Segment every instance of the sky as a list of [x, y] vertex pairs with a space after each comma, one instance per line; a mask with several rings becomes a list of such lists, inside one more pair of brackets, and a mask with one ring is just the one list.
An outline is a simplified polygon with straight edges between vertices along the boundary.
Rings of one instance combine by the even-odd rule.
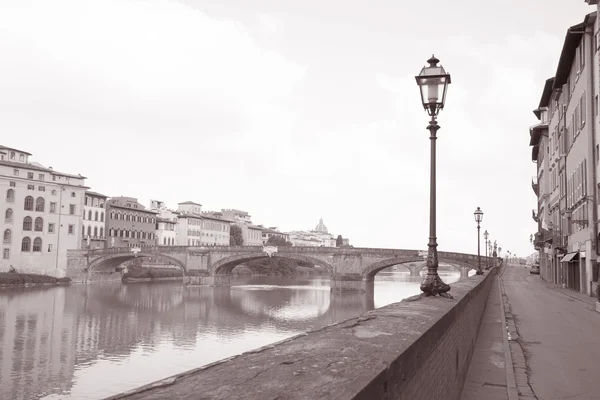
[[429, 133], [415, 77], [433, 53], [452, 76], [445, 109], [439, 114], [437, 190], [437, 231], [439, 250], [477, 254], [477, 231], [473, 213], [478, 205], [484, 212], [482, 227], [505, 250], [524, 256], [534, 253], [528, 236], [538, 229], [530, 214], [537, 205], [530, 183], [537, 170], [531, 159], [528, 128], [537, 122], [532, 110], [537, 108], [545, 80], [554, 75], [567, 28], [578, 23], [595, 8], [581, 1], [543, 0], [484, 2], [472, 0], [393, 1], [285, 0], [0, 0], [0, 144], [33, 153], [32, 160], [60, 171], [87, 176], [86, 185], [106, 195], [137, 197], [145, 206], [154, 198], [175, 209], [180, 201], [194, 201], [203, 204], [203, 210], [240, 209], [250, 212], [254, 223], [275, 226], [284, 231], [314, 229], [321, 216], [332, 234], [346, 236], [355, 247], [426, 249], [429, 232]]

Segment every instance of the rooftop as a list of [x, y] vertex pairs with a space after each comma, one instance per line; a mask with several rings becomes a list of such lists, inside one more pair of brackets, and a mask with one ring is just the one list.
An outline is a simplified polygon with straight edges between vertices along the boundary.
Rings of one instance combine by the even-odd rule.
[[86, 194], [91, 196], [103, 198], [105, 199], [109, 197], [100, 193], [88, 190], [87, 192], [86, 190]]
[[190, 201], [187, 201], [183, 202], [177, 204], [179, 205], [195, 205], [202, 206], [201, 204], [194, 202]]
[[32, 154], [28, 152], [14, 148], [9, 147], [1, 145], [0, 146], [0, 150], [4, 150], [20, 152], [21, 153], [31, 156]]

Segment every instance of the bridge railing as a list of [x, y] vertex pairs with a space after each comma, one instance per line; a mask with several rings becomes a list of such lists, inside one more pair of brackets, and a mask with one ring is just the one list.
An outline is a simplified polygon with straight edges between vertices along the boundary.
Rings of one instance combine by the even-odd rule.
[[[321, 254], [361, 254], [382, 255], [409, 257], [421, 257], [426, 258], [426, 251], [420, 250], [377, 248], [320, 247], [306, 246], [278, 246], [278, 253], [298, 253]], [[260, 246], [153, 246], [140, 248], [140, 253], [163, 253], [193, 251], [202, 251], [247, 252], [249, 251], [262, 253], [264, 247]], [[478, 256], [473, 254], [438, 251], [438, 257], [443, 258], [454, 259], [460, 261], [476, 261]], [[133, 252], [133, 248], [127, 247], [113, 247], [102, 249], [90, 249], [89, 252], [92, 255], [113, 254]], [[482, 260], [487, 260], [493, 257], [480, 256]]]

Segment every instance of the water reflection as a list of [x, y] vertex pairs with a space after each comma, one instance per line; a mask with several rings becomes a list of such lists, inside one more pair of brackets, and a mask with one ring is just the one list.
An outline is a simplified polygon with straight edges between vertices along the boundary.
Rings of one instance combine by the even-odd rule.
[[[419, 292], [420, 279], [403, 272], [381, 272], [376, 278], [373, 297], [358, 292], [330, 293], [328, 279], [290, 279], [261, 277], [237, 278], [231, 288], [185, 287], [179, 284], [112, 284], [76, 285], [65, 288], [12, 290], [0, 292], [0, 399], [60, 398], [97, 399], [289, 337], [293, 335], [352, 317]], [[449, 273], [442, 278], [448, 282], [458, 280], [458, 273]]]

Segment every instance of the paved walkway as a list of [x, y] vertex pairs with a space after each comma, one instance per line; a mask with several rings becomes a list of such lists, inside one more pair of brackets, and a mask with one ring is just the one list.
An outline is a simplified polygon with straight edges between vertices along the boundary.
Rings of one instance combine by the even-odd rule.
[[[498, 356], [497, 319], [493, 319], [500, 305], [493, 305], [497, 293], [491, 292], [462, 399], [516, 399], [510, 389], [516, 385], [518, 399], [561, 400], [600, 400], [600, 314], [596, 313], [594, 298], [568, 291], [556, 285], [545, 283], [536, 275], [529, 275], [529, 269], [507, 267], [500, 279], [510, 352], [505, 352], [505, 360], [512, 359], [511, 363], [506, 362], [505, 394], [503, 398], [494, 385], [482, 385], [482, 382], [500, 382], [500, 372], [490, 367], [491, 359]], [[506, 384], [514, 376], [514, 385]]]
[[461, 400], [507, 400], [507, 385], [505, 345], [503, 339], [501, 300], [499, 287], [496, 280], [492, 285], [489, 297], [487, 301], [485, 310], [472, 360], [462, 393]]

